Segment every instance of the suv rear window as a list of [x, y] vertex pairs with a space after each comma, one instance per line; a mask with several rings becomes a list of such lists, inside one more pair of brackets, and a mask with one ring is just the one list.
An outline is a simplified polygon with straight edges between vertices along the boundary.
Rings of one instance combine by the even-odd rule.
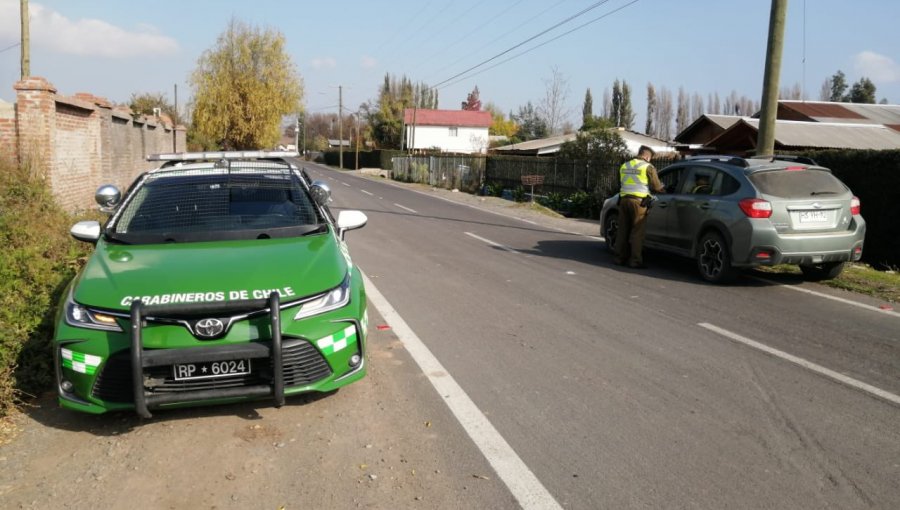
[[768, 170], [751, 173], [748, 178], [761, 193], [782, 198], [805, 198], [822, 195], [838, 195], [843, 194], [849, 190], [843, 183], [829, 172], [824, 170], [807, 169], [798, 171], [784, 170]]

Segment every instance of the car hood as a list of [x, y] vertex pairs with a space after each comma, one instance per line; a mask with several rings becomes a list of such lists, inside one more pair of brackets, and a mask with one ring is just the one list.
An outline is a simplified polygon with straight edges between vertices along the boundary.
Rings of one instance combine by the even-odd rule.
[[147, 305], [233, 301], [244, 299], [264, 299], [273, 291], [278, 291], [283, 302], [318, 293], [339, 285], [347, 273], [350, 263], [346, 250], [330, 232], [305, 237], [177, 244], [128, 245], [110, 244], [101, 239], [76, 283], [74, 294], [75, 301], [88, 306], [117, 310], [127, 310], [132, 300], [140, 298]]

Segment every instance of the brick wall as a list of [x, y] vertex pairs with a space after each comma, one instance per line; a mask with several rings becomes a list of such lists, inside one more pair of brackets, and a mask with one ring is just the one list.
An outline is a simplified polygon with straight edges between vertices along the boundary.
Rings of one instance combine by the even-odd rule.
[[17, 101], [11, 113], [0, 103], [0, 157], [7, 153], [21, 162], [27, 160], [40, 164], [48, 177], [54, 194], [63, 206], [71, 210], [94, 207], [93, 194], [100, 185], [112, 183], [124, 190], [140, 173], [157, 165], [146, 161], [146, 156], [154, 153], [173, 152], [173, 132], [177, 141], [176, 152], [184, 152], [186, 139], [183, 127], [174, 130], [169, 118], [142, 117], [133, 120], [131, 112], [127, 107], [114, 107], [106, 99], [85, 93], [79, 93], [72, 97], [58, 95], [55, 87], [43, 78], [31, 77], [16, 83]]

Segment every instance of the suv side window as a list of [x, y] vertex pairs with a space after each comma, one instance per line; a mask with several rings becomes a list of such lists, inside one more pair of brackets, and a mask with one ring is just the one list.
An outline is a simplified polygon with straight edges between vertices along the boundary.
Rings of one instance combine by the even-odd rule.
[[665, 193], [674, 193], [678, 192], [678, 186], [681, 176], [684, 172], [684, 167], [678, 167], [676, 168], [668, 168], [659, 172], [658, 176], [662, 184], [665, 189]]
[[696, 195], [711, 195], [718, 194], [715, 186], [721, 182], [719, 178], [720, 172], [714, 168], [699, 166], [691, 167], [691, 168], [681, 192], [685, 194]]

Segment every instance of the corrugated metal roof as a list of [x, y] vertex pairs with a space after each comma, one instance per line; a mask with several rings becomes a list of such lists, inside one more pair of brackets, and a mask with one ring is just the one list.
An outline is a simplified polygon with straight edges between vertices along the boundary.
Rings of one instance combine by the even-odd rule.
[[[563, 143], [575, 140], [578, 135], [575, 133], [568, 134], [539, 139], [494, 148], [492, 150], [500, 152], [516, 152], [543, 155], [557, 152]], [[661, 152], [669, 150], [673, 150], [668, 143], [662, 140], [639, 133], [619, 128], [616, 130], [630, 148], [634, 147], [633, 152], [641, 145], [646, 145], [651, 147], [657, 152]]]
[[490, 127], [492, 120], [490, 112], [484, 111], [450, 110], [443, 110], [421, 109], [416, 110], [408, 108], [404, 110], [404, 122], [409, 125], [413, 125], [415, 116], [415, 124], [421, 126], [445, 126], [468, 127]]
[[693, 132], [702, 128], [703, 124], [712, 124], [724, 130], [732, 126], [739, 120], [746, 117], [727, 115], [703, 114], [694, 121], [680, 133], [677, 134], [674, 139], [676, 141], [682, 141], [690, 137]]
[[886, 104], [878, 104], [811, 101], [782, 100], [778, 103], [784, 106], [816, 120], [820, 122], [840, 122], [851, 123], [860, 122], [872, 124], [900, 124], [900, 105]]
[[[832, 123], [793, 121], [776, 121], [775, 132], [775, 143], [783, 148], [834, 148], [883, 150], [900, 148], [900, 133], [880, 124]], [[706, 145], [716, 147], [718, 141], [730, 137], [737, 129], [748, 128], [758, 132], [759, 119], [743, 119]]]

